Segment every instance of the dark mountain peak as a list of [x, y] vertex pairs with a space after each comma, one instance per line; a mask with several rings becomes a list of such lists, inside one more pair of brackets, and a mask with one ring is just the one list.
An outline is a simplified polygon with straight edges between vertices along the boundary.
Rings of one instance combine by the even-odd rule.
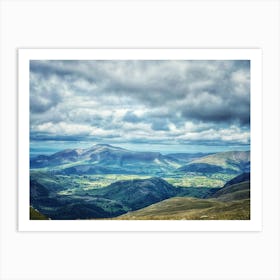
[[81, 154], [83, 150], [81, 149], [67, 149], [60, 151], [53, 154], [47, 157], [51, 160], [61, 158], [67, 159], [74, 160]]
[[163, 179], [159, 177], [152, 177], [148, 180], [154, 183], [169, 184], [168, 182]]
[[160, 183], [166, 183], [168, 184], [165, 180], [158, 177], [150, 177], [152, 178], [144, 179], [138, 179], [122, 180], [117, 181], [111, 184], [110, 186], [113, 185], [121, 185], [126, 187], [129, 186], [136, 186], [140, 185], [144, 183], [149, 183], [147, 184], [153, 183], [151, 184]]
[[105, 144], [101, 143], [99, 144], [97, 144], [92, 147], [110, 147], [114, 148], [115, 147], [109, 144], [103, 143]]
[[57, 156], [66, 154], [71, 153], [72, 153], [76, 150], [70, 149], [66, 149], [59, 151], [51, 155], [52, 156]]
[[148, 187], [151, 186], [158, 186], [159, 188], [164, 185], [168, 185], [172, 187], [173, 189], [173, 186], [163, 179], [158, 177], [150, 177], [152, 178], [144, 179], [140, 179], [124, 180], [118, 181], [114, 183], [112, 183], [118, 185], [119, 183], [123, 184], [127, 186], [137, 186], [135, 187], [144, 186]]
[[141, 208], [160, 201], [171, 197], [176, 195], [176, 188], [164, 180], [156, 177], [145, 179], [122, 180], [115, 182], [104, 188], [95, 190], [92, 194], [96, 196], [112, 200], [115, 200], [120, 202], [133, 210]]
[[100, 143], [102, 144], [96, 144], [88, 149], [85, 149], [85, 151], [89, 151], [104, 150], [112, 150], [117, 151], [115, 150], [127, 151], [126, 149], [108, 144], [104, 143], [105, 144]]
[[208, 173], [212, 173], [223, 172], [224, 169], [221, 167], [216, 165], [205, 163], [192, 163], [194, 164], [189, 164], [181, 167], [178, 169], [179, 171], [188, 172], [195, 172]]
[[249, 199], [250, 197], [250, 173], [244, 173], [235, 177], [231, 180], [226, 183], [223, 187], [209, 197], [212, 198], [210, 197], [216, 198], [222, 201], [227, 201], [243, 199]]
[[224, 187], [232, 185], [243, 182], [248, 181], [250, 181], [250, 173], [243, 173], [235, 177], [229, 181], [224, 185]]

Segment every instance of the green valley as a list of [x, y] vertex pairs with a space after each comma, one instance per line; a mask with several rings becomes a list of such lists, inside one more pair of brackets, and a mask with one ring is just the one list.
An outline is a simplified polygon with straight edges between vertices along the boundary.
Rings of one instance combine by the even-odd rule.
[[163, 155], [159, 153], [141, 152], [136, 152], [108, 145], [96, 145], [91, 148], [62, 151], [49, 156], [41, 155], [31, 160], [30, 181], [30, 193], [31, 219], [40, 219], [46, 217], [53, 219], [98, 219], [102, 218], [139, 219], [199, 219], [205, 217], [212, 219], [242, 219], [249, 216], [246, 206], [249, 202], [250, 194], [248, 171], [250, 165], [249, 152], [226, 152], [215, 154], [181, 154]]

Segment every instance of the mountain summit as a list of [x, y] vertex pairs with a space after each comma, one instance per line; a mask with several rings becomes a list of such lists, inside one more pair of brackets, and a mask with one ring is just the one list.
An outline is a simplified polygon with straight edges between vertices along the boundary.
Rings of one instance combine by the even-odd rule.
[[58, 152], [49, 156], [42, 155], [30, 160], [31, 168], [42, 168], [46, 167], [50, 169], [61, 170], [65, 174], [78, 174], [121, 173], [147, 173], [148, 171], [161, 172], [169, 170], [179, 166], [177, 161], [167, 156], [165, 156], [158, 152], [141, 152], [133, 151], [118, 147], [112, 146], [108, 144], [98, 144], [86, 149], [69, 149]]

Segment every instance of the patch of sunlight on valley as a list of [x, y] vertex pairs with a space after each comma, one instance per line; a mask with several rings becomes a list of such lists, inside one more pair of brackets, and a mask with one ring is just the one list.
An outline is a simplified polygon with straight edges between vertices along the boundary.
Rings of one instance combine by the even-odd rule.
[[212, 174], [207, 176], [203, 175], [191, 174], [175, 177], [165, 177], [164, 179], [169, 183], [175, 186], [179, 187], [203, 187], [218, 188], [223, 187], [225, 183], [235, 177], [235, 175], [231, 174], [225, 174], [215, 173], [217, 174]]
[[108, 174], [106, 175], [80, 175], [82, 176], [74, 175], [70, 176], [64, 175], [56, 175], [56, 176], [60, 181], [64, 181], [64, 184], [68, 184], [69, 188], [65, 190], [58, 192], [59, 195], [67, 195], [80, 194], [88, 191], [105, 187], [115, 182], [123, 180], [146, 179], [150, 178], [152, 176], [137, 175], [115, 174]]

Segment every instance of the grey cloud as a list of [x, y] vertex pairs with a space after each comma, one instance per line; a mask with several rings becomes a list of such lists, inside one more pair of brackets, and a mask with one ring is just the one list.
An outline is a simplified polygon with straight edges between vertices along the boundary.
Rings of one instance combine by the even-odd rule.
[[131, 111], [128, 111], [123, 118], [123, 121], [126, 122], [133, 123], [137, 123], [143, 121], [143, 120], [144, 119], [140, 118]]
[[[125, 123], [132, 124], [149, 124], [152, 132], [156, 134], [165, 131], [166, 135], [179, 134], [169, 129], [172, 124], [184, 134], [186, 121], [196, 124], [205, 124], [209, 126], [225, 127], [234, 124], [248, 130], [250, 126], [250, 61], [244, 61], [31, 61], [30, 66], [31, 75], [30, 84], [30, 100], [31, 122], [32, 127], [45, 122], [60, 123], [58, 122], [84, 124], [109, 130], [116, 129], [120, 131], [125, 131]], [[205, 126], [197, 125], [197, 130], [203, 130]], [[104, 115], [104, 111], [111, 112]]]
[[45, 80], [40, 76], [35, 74], [31, 74], [30, 81], [30, 108], [31, 112], [36, 113], [42, 113], [47, 111], [61, 102], [62, 98], [62, 96], [54, 84], [49, 82], [49, 80]]
[[250, 103], [246, 100], [239, 101], [233, 100], [227, 98], [223, 99], [223, 98], [212, 95], [216, 100], [212, 100], [210, 96], [206, 99], [201, 95], [193, 99], [184, 102], [180, 108], [184, 119], [199, 120], [204, 122], [229, 123], [233, 123], [238, 122], [243, 125], [243, 124], [250, 125]]
[[152, 124], [151, 128], [156, 131], [168, 131], [170, 130], [168, 124], [168, 122], [164, 119], [158, 119], [160, 120], [153, 121]]
[[58, 104], [58, 100], [56, 98], [52, 99], [52, 100], [40, 97], [34, 97], [33, 99], [32, 97], [30, 104], [31, 112], [34, 113], [42, 113], [47, 111], [54, 106]]

